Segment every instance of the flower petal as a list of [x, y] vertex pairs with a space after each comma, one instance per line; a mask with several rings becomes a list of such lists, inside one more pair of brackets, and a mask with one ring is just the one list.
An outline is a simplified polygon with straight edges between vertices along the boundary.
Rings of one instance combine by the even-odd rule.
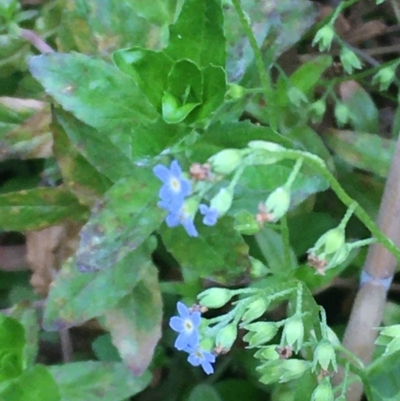
[[193, 325], [196, 329], [200, 324], [201, 320], [201, 313], [198, 311], [194, 311], [196, 312], [192, 312], [190, 316]]
[[194, 237], [198, 237], [198, 232], [196, 228], [192, 219], [188, 216], [181, 222], [182, 224], [189, 236]]
[[184, 327], [184, 323], [182, 318], [177, 316], [172, 316], [169, 322], [169, 324], [170, 328], [175, 331], [180, 333], [181, 332], [183, 331]]
[[204, 360], [201, 361], [201, 366], [206, 374], [209, 375], [213, 373], [214, 373], [214, 369], [212, 365], [208, 361]]
[[174, 345], [176, 349], [180, 351], [186, 348], [188, 344], [188, 339], [185, 333], [183, 332], [181, 332], [176, 339]]
[[179, 179], [181, 177], [182, 171], [181, 167], [178, 161], [177, 160], [173, 160], [170, 165], [170, 173], [175, 176]]
[[171, 174], [170, 170], [165, 166], [160, 164], [158, 164], [153, 168], [153, 172], [156, 176], [158, 178], [165, 183], [169, 178]]
[[187, 359], [188, 362], [193, 366], [199, 366], [200, 364], [200, 359], [195, 355], [197, 354], [193, 353], [192, 354], [191, 353]]
[[182, 319], [185, 319], [189, 317], [190, 313], [189, 309], [185, 304], [181, 302], [177, 302], [177, 309]]

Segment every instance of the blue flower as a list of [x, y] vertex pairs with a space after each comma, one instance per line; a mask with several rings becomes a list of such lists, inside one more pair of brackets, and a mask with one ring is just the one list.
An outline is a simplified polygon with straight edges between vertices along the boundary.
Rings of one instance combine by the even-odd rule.
[[169, 324], [171, 328], [175, 331], [179, 333], [174, 345], [178, 350], [183, 350], [189, 346], [194, 348], [198, 346], [199, 340], [199, 334], [197, 328], [199, 327], [201, 319], [201, 315], [199, 311], [192, 312], [182, 303], [178, 301], [177, 308], [180, 316], [175, 316], [171, 317]]
[[166, 218], [166, 223], [168, 227], [176, 227], [182, 225], [190, 237], [197, 237], [198, 233], [193, 220], [193, 215], [187, 210], [191, 208], [188, 203], [184, 203], [179, 207], [175, 204], [171, 204], [164, 201], [159, 201], [158, 206], [168, 211], [169, 213]]
[[219, 214], [217, 209], [213, 208], [210, 207], [202, 203], [199, 207], [200, 213], [204, 215], [203, 222], [205, 225], [212, 226], [216, 224]]
[[184, 178], [182, 174], [182, 170], [177, 160], [172, 160], [169, 170], [166, 166], [160, 164], [156, 165], [153, 169], [154, 174], [163, 182], [163, 184], [159, 191], [159, 196], [161, 200], [168, 203], [172, 209], [178, 208], [182, 205], [185, 198], [191, 194], [191, 185], [190, 181]]
[[206, 374], [210, 374], [214, 373], [214, 369], [212, 365], [215, 361], [216, 358], [215, 355], [207, 351], [201, 350], [199, 346], [193, 347], [194, 346], [189, 346], [184, 349], [184, 351], [189, 353], [188, 362], [193, 366], [201, 366]]

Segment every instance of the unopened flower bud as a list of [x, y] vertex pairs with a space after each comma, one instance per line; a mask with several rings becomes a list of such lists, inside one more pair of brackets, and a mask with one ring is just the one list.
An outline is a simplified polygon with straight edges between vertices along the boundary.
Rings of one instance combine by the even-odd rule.
[[355, 53], [347, 47], [343, 47], [340, 55], [340, 59], [344, 69], [348, 74], [352, 74], [354, 69], [361, 69], [362, 65], [359, 59]]
[[[290, 190], [284, 187], [279, 187], [270, 194], [267, 199], [265, 203], [265, 215], [268, 216], [268, 220], [264, 220], [266, 221], [273, 222], [277, 221], [284, 216], [289, 209], [291, 197]], [[264, 211], [260, 210], [260, 214]]]
[[256, 258], [250, 257], [251, 265], [250, 272], [250, 276], [253, 278], [259, 278], [264, 277], [270, 272], [268, 268], [260, 261]]
[[256, 347], [269, 341], [275, 336], [279, 328], [277, 324], [272, 322], [258, 322], [242, 325], [240, 326], [249, 331], [243, 338], [246, 342], [250, 343], [248, 348]]
[[234, 194], [232, 189], [228, 188], [221, 188], [217, 194], [217, 195], [212, 198], [210, 202], [210, 208], [218, 211], [218, 216], [223, 216], [230, 208], [232, 204]]
[[269, 301], [268, 303], [264, 298], [257, 298], [246, 307], [246, 311], [243, 315], [242, 320], [243, 324], [249, 323], [257, 319], [264, 314], [267, 309], [269, 305]]
[[310, 367], [310, 362], [308, 361], [296, 359], [289, 359], [285, 360], [282, 360], [282, 364], [280, 365], [279, 369], [281, 373], [279, 383], [284, 383], [293, 380], [302, 376]]
[[230, 323], [219, 331], [216, 336], [215, 342], [217, 347], [223, 349], [228, 350], [231, 348], [237, 337], [237, 328], [236, 324], [232, 323]]
[[267, 360], [275, 360], [280, 359], [280, 355], [277, 351], [277, 345], [275, 344], [271, 345], [265, 346], [259, 349], [254, 355], [255, 358]]
[[232, 296], [232, 292], [225, 288], [211, 288], [204, 291], [198, 295], [199, 304], [208, 308], [219, 308], [223, 306], [230, 300]]
[[227, 175], [233, 172], [240, 165], [242, 161], [243, 155], [242, 151], [238, 149], [225, 149], [210, 157], [208, 160], [212, 167], [212, 170], [217, 173]]
[[312, 43], [312, 47], [318, 44], [319, 48], [319, 51], [322, 51], [329, 50], [335, 33], [331, 24], [327, 24], [318, 30], [314, 39]]
[[293, 105], [297, 107], [301, 107], [302, 103], [308, 103], [308, 100], [304, 93], [302, 91], [295, 87], [291, 87], [288, 91], [287, 93], [290, 101]]
[[318, 364], [324, 371], [329, 371], [331, 366], [334, 371], [338, 370], [337, 369], [336, 358], [335, 351], [333, 345], [329, 341], [325, 340], [321, 340], [316, 349], [314, 355], [313, 367], [312, 370], [315, 371]]
[[380, 69], [377, 74], [373, 77], [372, 83], [375, 84], [379, 83], [380, 87], [380, 90], [387, 90], [388, 88], [395, 78], [396, 74], [395, 73], [395, 69], [397, 65], [393, 66], [390, 66]]
[[321, 381], [312, 394], [311, 401], [334, 401], [334, 395], [332, 387], [328, 376]]
[[341, 102], [337, 102], [335, 106], [334, 113], [337, 120], [338, 125], [341, 126], [345, 125], [348, 121], [350, 116], [348, 107], [343, 103]]
[[311, 115], [311, 119], [313, 123], [315, 123], [321, 120], [321, 119], [324, 115], [326, 110], [326, 104], [324, 100], [320, 99], [315, 102], [311, 104], [309, 110]]
[[303, 342], [304, 334], [304, 325], [301, 316], [295, 314], [286, 321], [283, 332], [283, 340], [284, 344], [292, 347], [295, 352], [298, 352], [301, 348]]
[[237, 84], [232, 83], [228, 85], [228, 87], [227, 96], [231, 98], [232, 99], [239, 99], [243, 97], [244, 96], [246, 92], [245, 88]]

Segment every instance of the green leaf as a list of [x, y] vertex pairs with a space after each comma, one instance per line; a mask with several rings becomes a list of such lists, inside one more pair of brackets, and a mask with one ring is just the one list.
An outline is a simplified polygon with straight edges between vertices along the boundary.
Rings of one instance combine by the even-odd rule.
[[196, 225], [199, 233], [199, 237], [195, 239], [189, 237], [182, 227], [172, 228], [162, 226], [160, 232], [164, 243], [167, 249], [175, 258], [184, 269], [197, 277], [203, 278], [211, 276], [222, 283], [240, 282], [244, 275], [250, 268], [251, 264], [248, 252], [248, 246], [238, 232], [233, 229], [232, 219], [227, 216], [218, 220], [217, 224], [212, 227], [204, 226], [197, 218]]
[[281, 234], [276, 232], [269, 228], [265, 227], [255, 235], [256, 240], [269, 268], [277, 275], [291, 276], [293, 271], [297, 266], [297, 259], [292, 249], [289, 249], [289, 266], [287, 263], [285, 256], [283, 239]]
[[135, 288], [133, 292], [122, 300], [116, 307], [105, 314], [104, 327], [110, 331], [113, 343], [117, 348], [122, 359], [134, 375], [141, 375], [147, 368], [152, 359], [155, 347], [161, 335], [162, 309], [162, 303], [157, 274], [157, 269], [153, 266], [151, 266], [144, 272], [142, 280]]
[[152, 266], [150, 255], [155, 246], [153, 240], [149, 240], [137, 249], [131, 252], [110, 268], [89, 274], [84, 274], [79, 271], [73, 258], [69, 259], [64, 265], [51, 286], [44, 312], [44, 325], [47, 330], [55, 330], [78, 325], [92, 318], [100, 316], [110, 309], [115, 307], [118, 302], [129, 293], [141, 279], [143, 274]]
[[73, 53], [69, 54], [49, 53], [39, 56], [31, 57], [29, 64], [31, 73], [42, 85], [49, 94], [66, 110], [71, 112], [80, 120], [97, 129], [111, 130], [129, 127], [144, 121], [151, 121], [157, 118], [157, 113], [133, 81], [114, 66], [82, 54]]
[[169, 124], [176, 124], [183, 121], [200, 103], [188, 103], [181, 106], [175, 97], [169, 93], [165, 91], [162, 101], [162, 113], [164, 121]]
[[385, 178], [388, 174], [391, 162], [395, 149], [396, 141], [383, 138], [375, 134], [371, 134], [360, 132], [340, 130], [330, 129], [326, 138], [327, 145], [341, 158], [354, 167], [376, 174], [381, 177]]
[[123, 401], [145, 389], [150, 383], [152, 378], [151, 374], [147, 372], [140, 377], [135, 377], [122, 363], [112, 362], [85, 361], [70, 363], [58, 366], [51, 366], [49, 369], [59, 386], [62, 401]]
[[223, 30], [223, 16], [220, 0], [210, 0], [206, 1], [190, 0], [186, 0], [175, 24], [170, 27], [169, 44], [165, 51], [170, 57], [176, 60], [187, 59], [193, 61], [197, 66], [202, 67], [212, 64], [218, 66], [225, 67], [225, 40]]
[[64, 183], [84, 205], [92, 206], [97, 199], [112, 185], [111, 181], [106, 177], [100, 174], [78, 151], [72, 144], [62, 126], [57, 121], [57, 114], [55, 114], [53, 121], [52, 128], [54, 139], [53, 150], [59, 166]]
[[39, 344], [39, 318], [36, 309], [25, 305], [22, 303], [14, 306], [12, 312], [11, 317], [18, 320], [24, 328], [25, 333], [25, 337], [26, 343], [23, 350], [23, 358], [27, 367], [29, 368], [33, 366], [36, 360], [38, 352]]
[[42, 365], [36, 365], [32, 368], [24, 371], [18, 379], [12, 383], [2, 392], [0, 394], [1, 399], [9, 401], [59, 401], [61, 400], [58, 386], [52, 376], [49, 372], [48, 368]]
[[343, 102], [347, 107], [351, 124], [355, 131], [373, 133], [379, 132], [379, 112], [373, 100], [367, 91], [355, 81], [349, 81], [341, 84], [340, 89]]
[[42, 187], [29, 190], [24, 190], [17, 192], [13, 192], [0, 195], [0, 225], [3, 230], [15, 231], [38, 230], [57, 224], [67, 219], [80, 220], [86, 218], [87, 209], [78, 203], [76, 199], [70, 192], [63, 188], [54, 188]]
[[113, 59], [118, 68], [131, 77], [139, 86], [154, 107], [161, 113], [161, 102], [163, 94], [167, 87], [167, 79], [173, 65], [173, 60], [164, 53], [136, 47], [128, 49], [124, 49], [117, 51], [113, 54]]
[[0, 315], [0, 382], [17, 377], [21, 374], [24, 366], [23, 354], [26, 343], [24, 327], [17, 320], [10, 317], [5, 317], [4, 315]]
[[97, 359], [101, 361], [110, 362], [120, 362], [121, 360], [118, 351], [114, 345], [112, 344], [111, 335], [108, 333], [98, 337], [93, 341], [92, 346], [93, 351]]
[[[365, 382], [369, 385], [374, 401], [395, 401], [398, 399], [398, 395], [400, 391], [400, 384], [398, 378], [400, 374], [400, 351], [386, 356], [382, 356], [369, 365], [367, 369], [367, 374]], [[368, 401], [372, 399], [368, 397]]]
[[73, 0], [67, 0], [61, 3], [62, 11], [61, 25], [57, 27], [58, 39], [64, 52], [73, 50], [81, 53], [97, 55], [106, 59], [115, 50], [132, 46], [143, 46], [151, 43], [155, 48], [165, 44], [166, 38], [163, 32], [167, 30], [167, 25], [172, 22], [174, 7], [170, 0], [161, 2], [156, 5], [152, 2], [150, 6], [146, 7], [146, 3], [136, 0], [123, 1], [103, 0], [99, 3], [88, 0], [81, 0], [77, 2]]
[[[112, 137], [109, 134], [101, 133], [97, 130], [83, 123], [75, 118], [70, 114], [60, 109], [55, 109], [53, 113], [56, 122], [64, 131], [74, 146], [98, 171], [115, 182], [121, 178], [130, 174], [132, 166], [132, 162], [129, 154], [122, 150], [120, 144], [116, 144]], [[127, 142], [124, 138], [123, 142]]]
[[219, 394], [213, 386], [206, 384], [199, 384], [193, 388], [190, 393], [187, 399], [187, 401], [205, 401], [203, 400], [212, 401], [223, 401], [223, 399]]
[[149, 169], [132, 167], [132, 176], [122, 179], [115, 184], [94, 207], [90, 218], [80, 233], [81, 239], [77, 254], [77, 264], [80, 271], [94, 271], [108, 268], [112, 266], [141, 244], [151, 233], [159, 227], [165, 217], [165, 211], [157, 206], [157, 193], [161, 186], [160, 182]]

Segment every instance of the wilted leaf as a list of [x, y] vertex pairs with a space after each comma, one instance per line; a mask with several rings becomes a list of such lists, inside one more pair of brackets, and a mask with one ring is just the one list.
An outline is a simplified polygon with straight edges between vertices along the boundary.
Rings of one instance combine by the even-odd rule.
[[76, 198], [69, 192], [62, 188], [45, 188], [43, 187], [0, 195], [0, 227], [4, 230], [17, 231], [36, 230], [51, 226], [61, 222], [67, 219], [80, 220], [86, 217], [87, 209], [77, 202]]
[[327, 145], [340, 157], [352, 166], [376, 174], [381, 177], [387, 177], [389, 170], [392, 158], [394, 154], [396, 143], [394, 140], [385, 139], [375, 134], [369, 134], [364, 132], [360, 132], [331, 129], [328, 133], [326, 140]]
[[152, 359], [155, 347], [161, 335], [162, 303], [157, 274], [157, 269], [153, 266], [149, 266], [142, 276], [142, 280], [134, 289], [131, 295], [127, 295], [114, 309], [108, 311], [105, 315], [105, 326], [110, 332], [113, 343], [117, 348], [122, 359], [134, 375], [141, 375], [145, 371]]
[[141, 244], [152, 232], [158, 228], [165, 216], [165, 212], [157, 206], [157, 195], [161, 183], [148, 168], [132, 168], [132, 176], [123, 179], [116, 183], [93, 208], [91, 216], [80, 233], [81, 239], [77, 255], [77, 266], [82, 271], [95, 271], [101, 269], [106, 269], [112, 266]]
[[90, 274], [83, 274], [79, 272], [74, 259], [69, 259], [63, 266], [52, 285], [46, 304], [44, 315], [44, 324], [47, 330], [55, 330], [80, 324], [90, 319], [101, 315], [114, 306], [132, 290], [142, 278], [142, 276], [152, 265], [149, 255], [154, 248], [154, 244], [151, 239], [137, 249], [131, 252], [112, 267]]
[[147, 372], [140, 377], [136, 377], [121, 363], [116, 363], [92, 361], [87, 361], [83, 362], [77, 362], [56, 366], [48, 367], [59, 386], [62, 401], [123, 401], [145, 389], [151, 381], [151, 374]]

